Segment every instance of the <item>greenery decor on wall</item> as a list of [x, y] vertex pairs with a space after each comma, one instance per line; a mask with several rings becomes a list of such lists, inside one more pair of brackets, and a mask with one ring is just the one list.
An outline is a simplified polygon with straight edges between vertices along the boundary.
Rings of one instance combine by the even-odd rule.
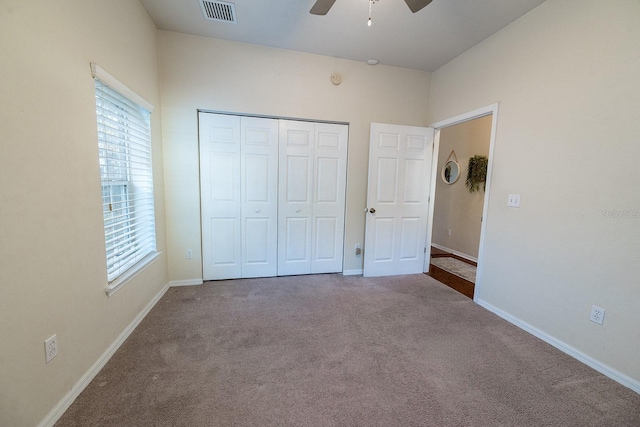
[[486, 187], [486, 179], [488, 163], [488, 158], [485, 156], [475, 155], [469, 159], [467, 175], [465, 184], [471, 193], [475, 191], [479, 191], [481, 183], [483, 191], [484, 191]]

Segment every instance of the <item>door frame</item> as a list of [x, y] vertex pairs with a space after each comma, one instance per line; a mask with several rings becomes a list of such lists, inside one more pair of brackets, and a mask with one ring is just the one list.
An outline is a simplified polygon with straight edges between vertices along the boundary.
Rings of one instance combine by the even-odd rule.
[[479, 301], [481, 293], [484, 265], [484, 244], [487, 222], [494, 154], [495, 142], [497, 126], [499, 103], [495, 103], [475, 110], [434, 123], [428, 126], [435, 129], [434, 142], [434, 148], [432, 166], [432, 174], [427, 228], [426, 251], [424, 268], [424, 272], [428, 272], [429, 269], [433, 227], [433, 222], [435, 206], [435, 188], [439, 173], [437, 167], [439, 150], [440, 134], [441, 129], [485, 116], [492, 115], [492, 120], [487, 171], [486, 184], [483, 205], [483, 213], [481, 227], [478, 257], [474, 295], [474, 303]]

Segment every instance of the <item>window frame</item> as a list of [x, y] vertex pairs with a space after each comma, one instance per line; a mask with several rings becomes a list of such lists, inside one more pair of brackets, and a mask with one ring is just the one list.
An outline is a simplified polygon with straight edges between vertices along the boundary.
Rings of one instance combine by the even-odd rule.
[[[110, 296], [154, 262], [160, 256], [156, 244], [157, 234], [155, 218], [155, 205], [153, 185], [153, 176], [151, 122], [152, 105], [97, 65], [91, 63], [91, 74], [95, 80], [94, 87], [102, 199], [107, 282], [106, 293]], [[117, 187], [123, 187], [118, 196], [112, 190]], [[107, 104], [112, 110], [104, 109]]]

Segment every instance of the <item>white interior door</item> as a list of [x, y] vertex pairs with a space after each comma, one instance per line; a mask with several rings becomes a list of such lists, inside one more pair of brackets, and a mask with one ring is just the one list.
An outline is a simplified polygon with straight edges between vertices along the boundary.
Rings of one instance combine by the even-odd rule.
[[261, 118], [241, 117], [241, 124], [241, 225], [242, 243], [241, 248], [242, 272], [241, 277], [268, 277], [277, 275], [277, 248], [278, 176], [278, 120]]
[[413, 127], [372, 123], [370, 141], [369, 167], [364, 262], [364, 276], [379, 276], [422, 273], [424, 264], [432, 158], [432, 151], [434, 130], [430, 128]]
[[315, 124], [310, 122], [280, 120], [279, 127], [279, 184], [278, 241], [278, 275], [310, 274], [311, 268], [312, 232], [313, 210], [313, 188], [314, 168], [313, 153], [315, 137]]
[[200, 162], [203, 272], [203, 280], [211, 280], [241, 277], [242, 269], [241, 246], [241, 188], [240, 184], [241, 144], [240, 117], [205, 113], [199, 113]]
[[314, 182], [312, 224], [312, 250], [311, 273], [322, 273], [341, 272], [343, 263], [346, 174], [348, 129], [348, 125], [326, 124], [316, 123], [315, 128], [314, 173]]

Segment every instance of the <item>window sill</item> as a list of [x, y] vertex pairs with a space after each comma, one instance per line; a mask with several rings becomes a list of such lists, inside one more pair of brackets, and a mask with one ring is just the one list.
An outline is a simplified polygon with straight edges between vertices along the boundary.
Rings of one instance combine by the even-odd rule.
[[106, 294], [110, 297], [114, 294], [121, 288], [140, 273], [145, 270], [158, 259], [162, 252], [152, 252], [139, 262], [115, 280], [107, 285], [105, 290]]

